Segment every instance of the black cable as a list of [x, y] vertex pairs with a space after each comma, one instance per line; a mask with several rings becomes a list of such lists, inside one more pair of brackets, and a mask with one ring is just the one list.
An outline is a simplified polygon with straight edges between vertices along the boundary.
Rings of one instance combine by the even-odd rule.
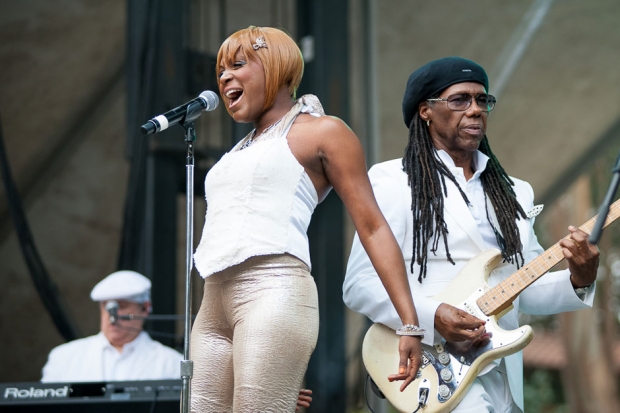
[[174, 341], [184, 338], [184, 335], [178, 335], [180, 334], [161, 332], [155, 331], [148, 329], [144, 329], [150, 336], [155, 337], [160, 337], [173, 338], [176, 340]]
[[20, 248], [34, 285], [43, 304], [60, 334], [69, 342], [82, 336], [72, 319], [68, 310], [61, 298], [57, 287], [51, 278], [39, 254], [26, 218], [19, 195], [12, 177], [4, 145], [1, 118], [0, 121], [0, 168], [5, 189], [8, 206], [19, 242]]
[[158, 399], [158, 391], [157, 386], [155, 386], [154, 393], [154, 397], [151, 403], [150, 409], [150, 413], [154, 413], [156, 404]]
[[418, 406], [416, 409], [413, 413], [415, 413], [425, 406], [428, 400], [429, 391], [431, 390], [427, 389], [429, 388], [419, 389], [419, 396], [418, 394], [419, 402]]
[[139, 332], [146, 331], [150, 336], [154, 337], [158, 336], [161, 337], [165, 337], [179, 339], [184, 337], [185, 336], [176, 334], [172, 333], [169, 333], [154, 331], [150, 329], [146, 328], [138, 328], [117, 324], [113, 324], [120, 329], [123, 329], [128, 331]]
[[364, 393], [367, 406], [371, 413], [375, 413], [371, 406], [370, 407], [370, 402], [369, 402], [367, 390], [369, 382], [370, 382], [370, 376], [368, 373], [367, 376], [364, 388]]
[[[368, 385], [370, 381], [370, 376], [368, 373], [367, 376], [364, 388], [364, 393], [367, 406], [371, 413], [375, 413], [370, 404], [368, 397], [367, 391]], [[425, 403], [425, 401], [421, 401], [415, 411], [411, 412], [413, 413], [417, 413], [420, 409], [424, 407]]]

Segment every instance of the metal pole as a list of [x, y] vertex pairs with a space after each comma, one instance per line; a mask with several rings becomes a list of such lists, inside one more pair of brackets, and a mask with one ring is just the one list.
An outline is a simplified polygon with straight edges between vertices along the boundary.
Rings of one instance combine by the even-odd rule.
[[185, 320], [184, 343], [184, 358], [181, 362], [181, 375], [182, 383], [181, 406], [181, 413], [189, 413], [190, 409], [190, 396], [191, 380], [193, 373], [193, 363], [190, 358], [191, 305], [191, 273], [193, 265], [193, 227], [194, 205], [194, 144], [196, 140], [196, 135], [193, 123], [185, 126], [186, 132], [185, 140], [187, 145], [186, 170], [186, 272], [185, 295]]
[[620, 182], [620, 154], [616, 161], [616, 163], [612, 170], [613, 174], [611, 182], [605, 197], [599, 209], [598, 217], [589, 238], [589, 242], [596, 245], [600, 239], [603, 228], [607, 225], [605, 225], [612, 201]]
[[534, 35], [542, 24], [551, 6], [552, 0], [535, 0], [525, 14], [520, 23], [498, 57], [489, 77], [495, 80], [491, 86], [492, 92], [497, 98], [501, 95], [527, 48], [533, 39]]

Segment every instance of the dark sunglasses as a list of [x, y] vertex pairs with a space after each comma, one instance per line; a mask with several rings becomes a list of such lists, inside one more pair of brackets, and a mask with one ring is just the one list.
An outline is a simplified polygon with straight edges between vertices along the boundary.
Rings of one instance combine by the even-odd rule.
[[481, 94], [473, 95], [465, 93], [455, 94], [451, 95], [446, 98], [440, 98], [426, 99], [430, 102], [439, 101], [443, 101], [447, 102], [447, 107], [454, 111], [465, 111], [471, 106], [472, 98], [475, 98], [477, 104], [483, 112], [489, 112], [493, 110], [497, 101], [493, 95], [485, 94]]

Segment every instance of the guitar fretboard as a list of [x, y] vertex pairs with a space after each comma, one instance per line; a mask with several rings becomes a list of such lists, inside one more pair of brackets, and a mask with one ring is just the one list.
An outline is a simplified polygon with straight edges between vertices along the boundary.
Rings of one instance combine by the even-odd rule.
[[[477, 301], [479, 308], [487, 315], [495, 315], [501, 313], [504, 309], [508, 308], [520, 293], [526, 288], [541, 277], [552, 268], [564, 259], [561, 247], [558, 242], [550, 248], [533, 260], [525, 265], [517, 271], [481, 296]], [[604, 226], [604, 228], [620, 217], [620, 200], [618, 200], [611, 205]], [[590, 234], [596, 222], [597, 217], [595, 216], [581, 226], [579, 228], [588, 234]], [[568, 234], [564, 239], [571, 238]]]

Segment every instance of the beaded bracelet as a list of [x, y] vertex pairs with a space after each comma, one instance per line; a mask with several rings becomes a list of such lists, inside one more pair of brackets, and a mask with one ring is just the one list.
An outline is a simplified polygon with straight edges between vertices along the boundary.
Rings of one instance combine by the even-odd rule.
[[396, 329], [396, 334], [400, 336], [413, 336], [424, 337], [425, 332], [426, 331], [418, 326], [411, 324], [405, 324], [397, 330]]

